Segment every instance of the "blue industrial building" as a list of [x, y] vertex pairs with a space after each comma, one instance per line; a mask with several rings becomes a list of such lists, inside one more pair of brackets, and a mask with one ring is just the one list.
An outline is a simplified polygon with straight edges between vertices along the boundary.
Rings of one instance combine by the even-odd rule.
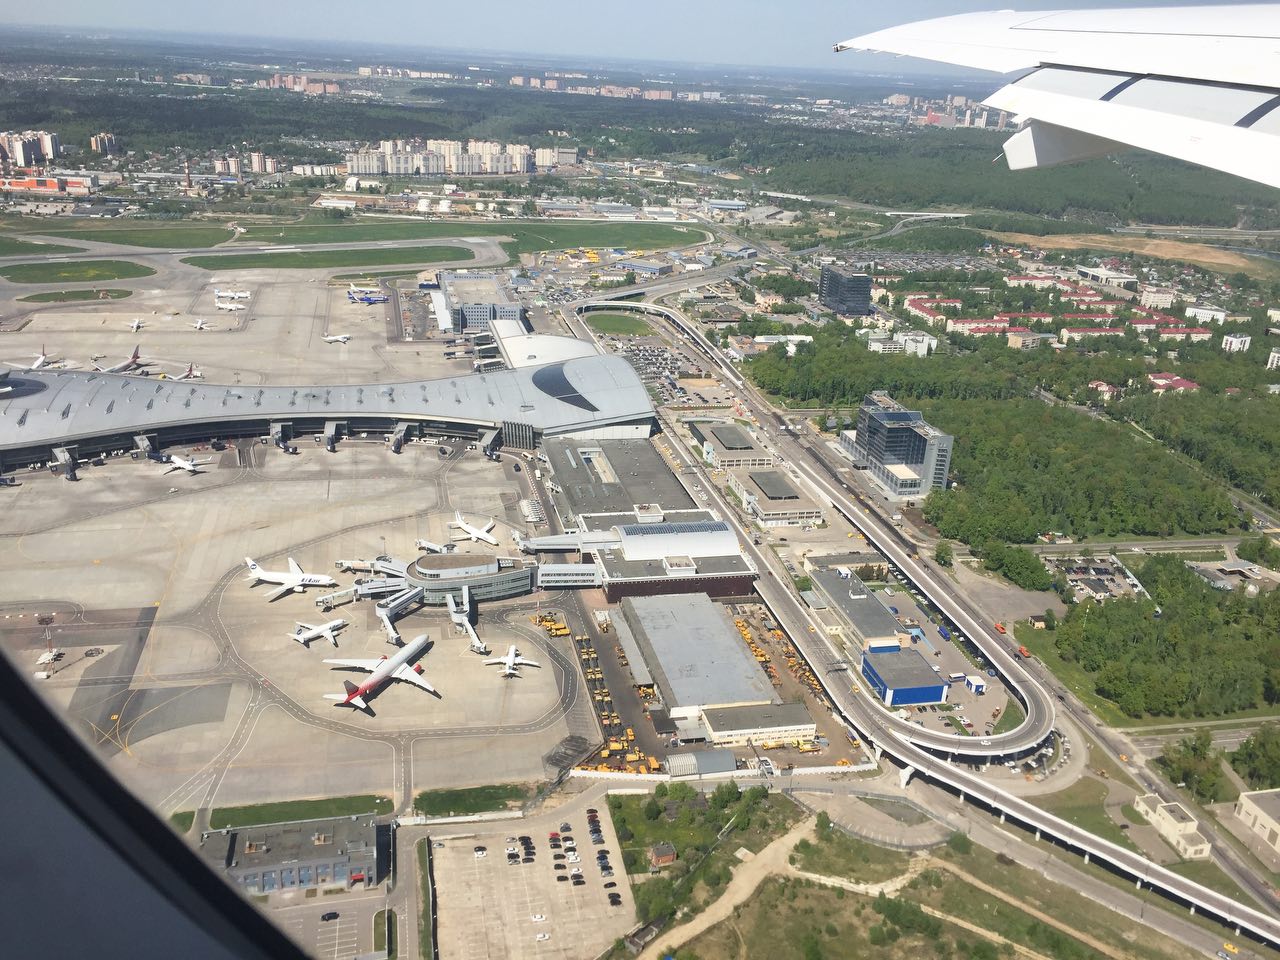
[[887, 706], [894, 707], [941, 703], [946, 701], [949, 684], [929, 663], [922, 655], [911, 647], [895, 651], [865, 653], [862, 660], [861, 672], [866, 681]]

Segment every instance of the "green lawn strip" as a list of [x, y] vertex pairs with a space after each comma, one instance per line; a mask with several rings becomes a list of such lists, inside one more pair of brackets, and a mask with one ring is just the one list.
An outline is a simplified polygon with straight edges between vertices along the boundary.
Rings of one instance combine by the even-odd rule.
[[52, 283], [85, 282], [138, 278], [154, 275], [155, 269], [130, 261], [120, 260], [91, 260], [85, 261], [51, 262], [32, 262], [0, 266], [0, 275], [14, 283]]
[[[1186, 958], [1200, 957], [1191, 948], [1162, 937], [1153, 929], [1100, 906], [1095, 900], [1069, 887], [1053, 882], [1042, 875], [975, 843], [966, 854], [946, 847], [939, 852], [939, 858], [949, 860], [972, 876], [1012, 897], [1022, 905], [1042, 912], [1076, 930], [1086, 931], [1094, 938], [1117, 948], [1139, 960], [1158, 960], [1169, 957]], [[990, 897], [953, 875], [946, 875], [948, 879], [940, 889], [925, 882], [907, 890], [907, 895], [925, 902], [945, 894], [951, 901]], [[1096, 864], [1089, 864], [1086, 868], [1115, 880], [1117, 886], [1136, 892], [1132, 882], [1115, 876]], [[952, 908], [939, 907], [958, 917], [972, 919], [961, 904]], [[990, 929], [1003, 934], [1003, 930], [993, 924]], [[1161, 902], [1156, 894], [1146, 891], [1157, 902]], [[985, 926], [987, 920], [977, 920]]]
[[176, 832], [183, 834], [187, 833], [190, 829], [194, 821], [195, 811], [180, 811], [174, 813], [169, 816], [169, 822]]
[[1012, 731], [1025, 721], [1025, 712], [1017, 701], [1010, 697], [1001, 715], [996, 722], [992, 731], [992, 735], [998, 735]]
[[343, 249], [278, 253], [235, 254], [194, 256], [181, 259], [183, 263], [211, 271], [239, 270], [260, 268], [275, 269], [318, 269], [404, 263], [424, 264], [454, 261], [466, 261], [474, 259], [474, 255], [467, 247], [431, 246], [391, 248]]
[[646, 335], [652, 333], [652, 328], [645, 320], [637, 316], [618, 313], [590, 312], [583, 315], [583, 319], [586, 324], [598, 333], [617, 335]]
[[373, 921], [373, 951], [386, 951], [387, 960], [394, 960], [397, 953], [396, 933], [397, 935], [396, 916], [394, 910], [379, 910], [375, 915]]
[[515, 220], [511, 221], [359, 221], [349, 224], [295, 224], [250, 226], [239, 240], [247, 244], [278, 244], [282, 245], [470, 237], [511, 237], [512, 241], [504, 245], [513, 254], [577, 247], [656, 249], [689, 245], [705, 240], [706, 233], [696, 226], [644, 223], [554, 223]]
[[421, 792], [414, 798], [414, 811], [425, 816], [460, 816], [508, 809], [510, 804], [524, 801], [530, 792], [524, 787], [517, 785], [494, 785], [469, 788]]
[[1107, 813], [1104, 807], [1107, 791], [1106, 786], [1090, 776], [1079, 780], [1064, 790], [1056, 793], [1030, 798], [1031, 802], [1045, 810], [1096, 835], [1132, 850], [1137, 849], [1120, 828]]
[[63, 254], [83, 251], [84, 248], [36, 241], [18, 239], [13, 237], [0, 235], [0, 257], [27, 255], [33, 256]]
[[83, 289], [79, 290], [46, 291], [18, 298], [19, 302], [43, 303], [85, 301], [104, 299], [114, 300], [121, 299], [131, 296], [133, 291], [122, 289]]
[[366, 272], [334, 275], [331, 279], [335, 281], [354, 282], [384, 278], [400, 278], [417, 276], [418, 271], [412, 270], [392, 270], [394, 271]]
[[63, 238], [79, 239], [147, 248], [192, 248], [196, 249], [212, 247], [231, 239], [233, 231], [222, 226], [177, 224], [170, 226], [161, 226], [149, 223], [145, 226], [125, 226], [117, 224], [110, 226], [78, 229], [58, 228], [47, 231], [47, 235]]
[[320, 799], [277, 802], [224, 808], [215, 808], [210, 815], [210, 829], [221, 829], [230, 827], [374, 813], [380, 815], [390, 813], [392, 808], [391, 801], [384, 797], [372, 795], [355, 795]]
[[419, 928], [419, 952], [422, 960], [432, 960], [434, 953], [432, 916], [433, 912], [429, 841], [423, 838], [416, 846], [419, 875], [420, 903], [421, 907], [418, 920]]
[[1258, 909], [1258, 903], [1246, 893], [1211, 860], [1202, 860], [1186, 861], [1170, 865], [1169, 869], [1193, 881], [1218, 892], [1254, 909]]
[[792, 858], [797, 869], [812, 873], [843, 878], [862, 883], [873, 883], [886, 881], [905, 872], [910, 861], [910, 854], [869, 843], [853, 837], [831, 826], [819, 830], [816, 841], [803, 839], [798, 842]]

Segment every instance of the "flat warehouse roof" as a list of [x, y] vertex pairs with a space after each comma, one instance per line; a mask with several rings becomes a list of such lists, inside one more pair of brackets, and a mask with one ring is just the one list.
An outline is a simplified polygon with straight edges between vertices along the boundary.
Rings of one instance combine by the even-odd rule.
[[511, 299], [494, 274], [463, 274], [450, 272], [441, 274], [441, 283], [452, 305], [479, 303], [510, 303]]
[[720, 732], [777, 728], [787, 728], [807, 725], [814, 722], [807, 708], [802, 702], [775, 704], [709, 708], [703, 712], [705, 722], [711, 731]]
[[711, 426], [709, 431], [725, 450], [751, 450], [755, 445], [751, 437], [740, 427], [730, 424]]
[[776, 702], [776, 695], [770, 683], [721, 607], [716, 605], [704, 594], [668, 595], [623, 599], [622, 608], [669, 707]]
[[769, 500], [800, 500], [800, 494], [781, 472], [773, 470], [751, 472], [749, 476], [752, 481]]
[[864, 654], [865, 658], [884, 682], [887, 688], [893, 690], [943, 685], [946, 681], [940, 674], [934, 671], [927, 660], [916, 649], [908, 647], [898, 651]]
[[615, 440], [583, 441], [564, 440], [550, 442], [544, 445], [556, 485], [560, 488], [570, 514], [619, 513], [633, 512], [636, 505], [655, 503], [667, 509], [693, 509], [695, 503], [653, 445], [646, 440]]
[[815, 569], [811, 575], [813, 581], [851, 624], [863, 640], [871, 640], [893, 637], [905, 630], [869, 587], [854, 575], [847, 581], [832, 569], [823, 570]]

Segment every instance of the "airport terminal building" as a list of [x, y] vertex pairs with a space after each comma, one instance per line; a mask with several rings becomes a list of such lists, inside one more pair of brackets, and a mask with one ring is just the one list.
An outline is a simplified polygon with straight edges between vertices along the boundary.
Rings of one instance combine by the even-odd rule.
[[270, 439], [280, 445], [304, 434], [334, 444], [344, 435], [363, 431], [386, 434], [395, 452], [413, 435], [465, 436], [497, 445], [530, 449], [550, 438], [608, 439], [647, 438], [653, 428], [654, 408], [642, 381], [621, 357], [596, 355], [485, 374], [396, 383], [319, 386], [266, 386], [228, 385], [80, 371], [12, 371], [0, 374], [0, 468], [14, 467], [183, 444], [244, 437]]

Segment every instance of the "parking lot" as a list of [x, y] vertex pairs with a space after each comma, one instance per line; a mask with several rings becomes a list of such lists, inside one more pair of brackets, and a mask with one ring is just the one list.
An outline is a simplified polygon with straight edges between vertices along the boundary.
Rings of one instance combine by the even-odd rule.
[[[451, 945], [450, 956], [459, 960], [595, 956], [634, 925], [635, 908], [609, 812], [602, 796], [589, 807], [598, 811], [602, 843], [593, 843], [588, 831], [586, 804], [572, 803], [551, 813], [532, 818], [505, 822], [493, 831], [432, 837], [432, 850], [438, 902], [438, 942]], [[607, 852], [613, 875], [606, 878], [596, 860], [599, 852]], [[620, 904], [611, 906], [608, 894], [615, 893]], [[581, 884], [568, 879], [578, 869]], [[509, 863], [508, 848], [518, 855]], [[568, 822], [570, 831], [558, 829]]]

